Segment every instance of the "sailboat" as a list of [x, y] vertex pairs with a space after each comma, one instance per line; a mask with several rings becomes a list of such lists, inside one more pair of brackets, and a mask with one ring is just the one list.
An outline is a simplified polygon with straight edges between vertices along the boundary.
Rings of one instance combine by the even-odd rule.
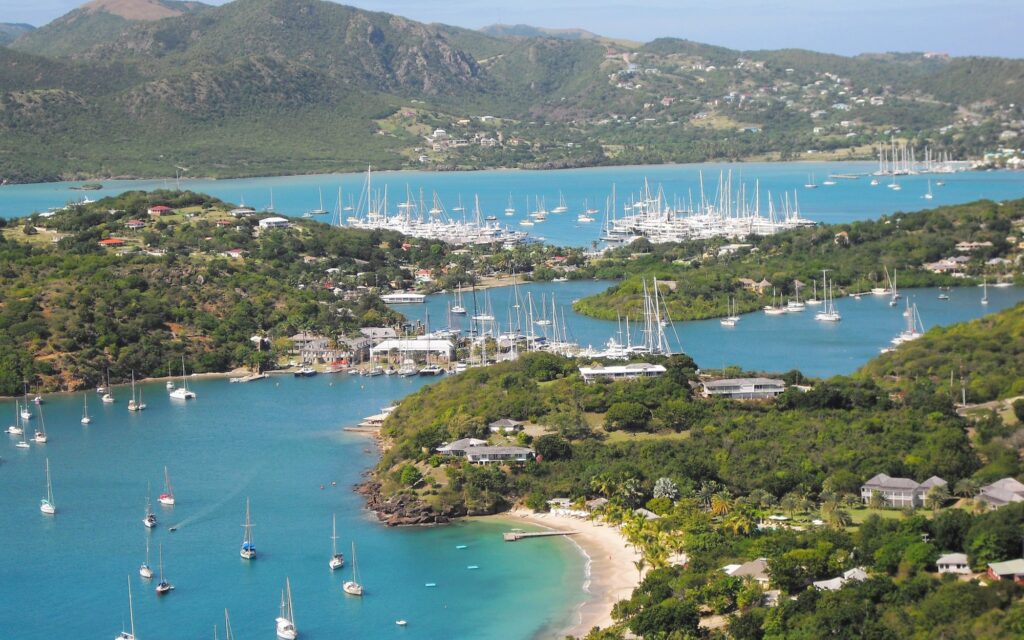
[[[988, 305], [989, 301], [987, 291], [987, 279], [983, 279], [983, 296], [981, 300], [981, 305]], [[42, 416], [42, 412], [40, 410], [40, 416]]]
[[132, 398], [128, 404], [128, 411], [133, 412], [144, 410], [146, 406], [141, 400], [141, 396], [136, 399], [136, 389], [134, 375], [134, 371], [132, 371], [131, 380], [132, 378]]
[[358, 581], [357, 560], [356, 562], [355, 546], [353, 541], [352, 546], [352, 580], [343, 583], [343, 589], [345, 593], [355, 596], [363, 596], [363, 586]]
[[152, 579], [154, 574], [149, 562], [149, 540], [147, 536], [146, 541], [146, 552], [145, 561], [139, 566], [139, 574], [144, 579]]
[[18, 448], [27, 449], [31, 447], [30, 446], [26, 438], [25, 432], [27, 431], [28, 427], [24, 420], [21, 420], [22, 416], [20, 412], [16, 412], [16, 417], [17, 419], [16, 424], [8, 429], [8, 433], [21, 434], [21, 439], [14, 445]]
[[796, 300], [789, 300], [786, 308], [788, 312], [797, 312], [804, 311], [806, 305], [800, 299], [800, 283], [795, 281], [794, 285], [796, 296]]
[[766, 315], [781, 315], [787, 313], [787, 309], [780, 304], [776, 306], [776, 293], [773, 286], [773, 293], [772, 304], [764, 307], [763, 310]]
[[192, 391], [188, 389], [185, 371], [184, 356], [182, 356], [182, 386], [175, 389], [168, 396], [172, 398], [184, 400], [196, 398], [196, 394]]
[[101, 397], [101, 401], [107, 404], [115, 402], [115, 398], [112, 394], [112, 388], [110, 384], [109, 377], [109, 369], [106, 372], [106, 384], [102, 387], [104, 391]]
[[52, 488], [48, 458], [46, 458], [45, 466], [46, 472], [47, 496], [40, 500], [40, 510], [43, 514], [52, 515], [56, 514], [56, 507], [54, 502]]
[[157, 526], [157, 519], [152, 509], [150, 497], [150, 486], [147, 482], [147, 496], [144, 517], [142, 521], [145, 527], [149, 528], [153, 528]]
[[167, 468], [165, 465], [165, 487], [164, 492], [158, 498], [159, 503], [163, 505], [172, 506], [175, 504], [175, 498], [170, 480], [169, 479], [169, 473]]
[[128, 585], [129, 607], [130, 631], [122, 630], [113, 640], [136, 640], [134, 624], [133, 605], [131, 587], [131, 579], [129, 575], [127, 581]]
[[808, 189], [813, 189], [817, 188], [817, 185], [814, 180], [814, 176], [813, 173], [809, 175], [808, 181], [804, 186]]
[[279, 640], [294, 640], [299, 636], [294, 621], [294, 617], [291, 592], [289, 579], [286, 576], [286, 589], [282, 591], [279, 617], [276, 620], [276, 635]]
[[931, 187], [931, 181], [929, 178], [928, 183], [928, 189], [926, 193], [922, 197], [929, 200], [933, 199], [933, 195]]
[[833, 289], [834, 283], [828, 281], [824, 286], [826, 295], [825, 300], [825, 308], [815, 314], [815, 320], [829, 322], [837, 322], [841, 320], [841, 316], [836, 309], [834, 303], [834, 294]]
[[24, 404], [20, 411], [20, 415], [23, 421], [27, 421], [35, 417], [29, 407], [30, 403], [27, 390], [27, 383], [25, 386], [25, 393]]
[[83, 394], [84, 403], [83, 406], [83, 415], [80, 421], [82, 424], [87, 425], [91, 423], [92, 421], [88, 414], [88, 409], [87, 402], [88, 394]]
[[564, 213], [569, 209], [566, 205], [564, 197], [561, 191], [559, 191], [559, 204], [551, 210], [551, 213], [558, 214]]
[[507, 216], [513, 216], [516, 212], [513, 202], [512, 194], [510, 192], [509, 197], [508, 206], [504, 210], [504, 214]]
[[225, 608], [224, 613], [225, 636], [225, 640], [233, 640], [234, 636], [232, 630], [229, 616], [228, 609]]
[[323, 202], [322, 188], [318, 187], [319, 195], [319, 208], [317, 209], [306, 211], [303, 215], [303, 217], [308, 218], [319, 215], [325, 215], [330, 213], [324, 209]]
[[461, 286], [461, 281], [457, 286], [457, 290], [456, 294], [455, 305], [451, 307], [451, 313], [458, 315], [465, 315], [467, 311], [464, 305], [463, 300]]
[[332, 519], [332, 556], [329, 562], [329, 568], [333, 571], [344, 566], [344, 556], [337, 551], [336, 519], [336, 514]]
[[39, 425], [35, 431], [33, 440], [38, 444], [44, 444], [48, 442], [48, 436], [45, 429], [45, 422], [43, 414], [42, 405], [39, 408]]
[[534, 321], [534, 324], [538, 326], [549, 326], [552, 324], [552, 320], [548, 318], [548, 315], [546, 309], [546, 298], [542, 297], [542, 307], [541, 318]]
[[252, 537], [252, 526], [250, 512], [250, 505], [248, 497], [246, 503], [246, 514], [245, 523], [242, 525], [245, 531], [242, 544], [240, 550], [240, 557], [247, 560], [255, 559], [257, 554]]
[[730, 298], [727, 304], [727, 317], [720, 319], [720, 325], [728, 327], [734, 327], [740, 319], [736, 314], [735, 316], [734, 299]]
[[817, 299], [816, 286], [816, 280], [812, 280], [812, 285], [813, 289], [812, 298], [805, 300], [805, 305], [811, 305], [815, 306], [821, 304], [821, 300]]
[[167, 581], [163, 573], [162, 550], [162, 542], [159, 546], [159, 573], [160, 579], [155, 589], [156, 593], [159, 595], [163, 595], [169, 592], [175, 588], [172, 584]]
[[7, 428], [6, 432], [11, 435], [20, 435], [24, 433], [24, 431], [21, 425], [20, 406], [16, 399], [15, 408], [15, 422]]

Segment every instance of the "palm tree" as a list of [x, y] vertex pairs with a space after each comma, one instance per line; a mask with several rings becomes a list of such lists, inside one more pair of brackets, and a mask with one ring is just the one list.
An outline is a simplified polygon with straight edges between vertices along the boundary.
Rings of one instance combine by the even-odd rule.
[[968, 498], [974, 497], [979, 492], [979, 483], [971, 478], [963, 478], [957, 482], [954, 488], [954, 494], [961, 497]]
[[948, 488], [944, 485], [939, 485], [931, 488], [928, 492], [925, 499], [926, 506], [937, 512], [951, 497]]
[[639, 559], [633, 562], [634, 565], [638, 571], [639, 579], [642, 580], [643, 575], [643, 571], [646, 567], [646, 560], [641, 556]]
[[724, 490], [716, 493], [711, 497], [710, 504], [711, 513], [716, 516], [723, 516], [729, 514], [732, 508], [732, 496]]
[[836, 529], [844, 529], [852, 524], [852, 518], [847, 511], [837, 508], [824, 515], [826, 522], [832, 527]]
[[724, 523], [725, 527], [729, 529], [734, 535], [748, 535], [753, 532], [756, 526], [756, 522], [752, 512], [747, 509], [737, 509], [730, 513]]

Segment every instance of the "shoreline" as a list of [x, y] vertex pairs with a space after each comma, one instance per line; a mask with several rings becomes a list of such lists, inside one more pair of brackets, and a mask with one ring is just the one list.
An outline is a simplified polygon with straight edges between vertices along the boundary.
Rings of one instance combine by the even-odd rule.
[[[581, 519], [549, 513], [536, 513], [520, 508], [504, 513], [487, 516], [469, 516], [466, 520], [502, 521], [513, 525], [524, 522], [552, 530], [578, 532], [574, 535], [564, 536], [576, 546], [586, 559], [582, 590], [587, 595], [585, 600], [574, 607], [572, 614], [573, 620], [567, 628], [559, 629], [553, 637], [562, 638], [567, 635], [583, 637], [595, 626], [604, 628], [614, 624], [611, 614], [612, 607], [620, 600], [628, 599], [639, 582], [637, 571], [633, 563], [641, 557], [615, 527], [596, 520]], [[509, 544], [531, 544], [528, 540]]]

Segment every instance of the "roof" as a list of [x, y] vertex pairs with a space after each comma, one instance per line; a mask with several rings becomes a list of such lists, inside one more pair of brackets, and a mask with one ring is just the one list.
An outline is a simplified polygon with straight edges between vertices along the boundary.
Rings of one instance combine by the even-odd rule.
[[943, 479], [936, 476], [932, 476], [920, 484], [919, 488], [929, 489], [933, 487], [940, 486], [945, 486], [949, 483]]
[[458, 450], [463, 450], [473, 447], [479, 447], [487, 444], [487, 440], [481, 440], [473, 438], [463, 438], [437, 448], [437, 451], [442, 452], [448, 452]]
[[376, 353], [387, 352], [393, 349], [399, 351], [410, 351], [423, 352], [427, 351], [448, 353], [452, 352], [454, 348], [451, 342], [447, 340], [434, 339], [430, 340], [388, 339], [375, 346], [371, 349], [371, 353]]
[[108, 246], [112, 246], [124, 244], [125, 240], [118, 238], [110, 238], [99, 241], [100, 245]]
[[488, 446], [483, 445], [470, 447], [467, 451], [467, 455], [480, 456], [478, 455], [511, 454], [524, 454], [533, 455], [533, 450], [527, 447], [511, 446]]
[[984, 492], [990, 489], [998, 489], [1015, 493], [1020, 492], [1024, 492], [1024, 484], [1011, 477], [1007, 477], [985, 486], [980, 489]]
[[821, 590], [836, 591], [842, 588], [845, 582], [845, 580], [841, 577], [837, 577], [831, 579], [812, 582], [814, 588]]
[[937, 559], [936, 564], [939, 565], [964, 565], [968, 564], [968, 559], [966, 554], [962, 553], [950, 553], [944, 555]]
[[393, 338], [398, 336], [397, 332], [394, 328], [386, 327], [364, 327], [359, 330], [362, 335], [371, 338]]
[[152, 211], [168, 211], [172, 210], [172, 208], [168, 206], [164, 205], [154, 205], [156, 206], [152, 206], [147, 210]]
[[917, 489], [918, 483], [913, 480], [905, 478], [896, 478], [890, 477], [883, 473], [879, 473], [867, 481], [864, 486], [869, 488], [874, 487], [879, 487], [893, 489]]
[[1024, 493], [1011, 491], [995, 487], [989, 487], [982, 490], [977, 497], [978, 499], [992, 504], [998, 506], [1002, 506], [1014, 502], [1024, 502]]
[[709, 381], [703, 383], [706, 388], [712, 388], [757, 385], [785, 386], [785, 381], [778, 379], [774, 379], [762, 377], [753, 377], [749, 378], [733, 378]]
[[502, 428], [519, 426], [524, 423], [506, 418], [502, 418], [489, 423], [488, 427]]
[[989, 569], [998, 575], [1011, 575], [1024, 574], [1024, 559], [1015, 559], [1007, 561], [988, 564]]
[[747, 562], [742, 564], [729, 574], [734, 577], [749, 577], [756, 580], [768, 578], [767, 567], [767, 559], [762, 557]]
[[259, 225], [276, 224], [287, 223], [290, 221], [288, 219], [283, 217], [277, 216], [272, 216], [259, 220]]

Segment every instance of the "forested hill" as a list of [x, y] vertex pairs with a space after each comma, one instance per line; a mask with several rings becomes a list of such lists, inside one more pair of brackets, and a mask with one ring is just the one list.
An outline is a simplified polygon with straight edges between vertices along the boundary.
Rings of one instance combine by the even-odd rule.
[[[193, 175], [219, 176], [354, 169], [370, 163], [382, 167], [473, 168], [495, 166], [545, 167], [759, 157], [792, 159], [812, 150], [815, 158], [871, 157], [871, 144], [888, 139], [892, 130], [918, 145], [962, 155], [992, 148], [1007, 123], [1019, 122], [1024, 98], [1024, 61], [977, 58], [951, 59], [910, 54], [845, 57], [803, 51], [745, 52], [665, 38], [643, 45], [595, 37], [565, 38], [562, 32], [512, 30], [526, 35], [493, 35], [315, 0], [238, 0], [219, 6], [168, 0], [95, 0], [0, 49], [0, 180], [28, 181], [75, 176], [168, 175], [182, 165]], [[438, 127], [463, 145], [425, 138]]]
[[[361, 327], [389, 325], [400, 319], [363, 285], [392, 282], [401, 287], [412, 282], [409, 264], [437, 265], [447, 254], [443, 247], [394, 234], [341, 229], [310, 221], [297, 221], [288, 229], [258, 230], [255, 217], [236, 219], [226, 213], [230, 206], [210, 197], [189, 192], [130, 192], [85, 206], [75, 205], [48, 218], [37, 216], [0, 225], [0, 395], [20, 394], [25, 380], [33, 390], [70, 390], [97, 385], [108, 369], [112, 382], [166, 373], [168, 365], [184, 355], [192, 372], [219, 372], [239, 366], [270, 368], [291, 349], [287, 337], [304, 330], [336, 339]], [[146, 210], [155, 203], [172, 207], [174, 212], [149, 222]], [[142, 230], [127, 227], [137, 217], [148, 221]], [[253, 344], [252, 336], [265, 336], [269, 345]]]
[[[725, 316], [730, 297], [740, 312], [750, 312], [772, 303], [773, 292], [783, 300], [796, 298], [796, 282], [804, 283], [799, 294], [803, 299], [822, 294], [822, 271], [827, 269], [839, 296], [866, 291], [876, 286], [885, 286], [886, 273], [896, 274], [898, 287], [980, 285], [981, 279], [1013, 281], [1022, 251], [1017, 243], [1024, 227], [1024, 200], [1002, 202], [982, 201], [910, 213], [899, 212], [873, 220], [815, 226], [748, 240], [744, 246], [730, 248], [731, 241], [719, 239], [653, 245], [642, 239], [593, 261], [590, 273], [603, 278], [625, 278], [622, 282], [601, 293], [579, 301], [573, 307], [581, 313], [606, 319], [643, 316], [643, 280], [655, 278], [663, 282], [660, 289], [673, 321]], [[929, 270], [922, 265], [953, 257], [967, 260], [960, 267], [961, 277]], [[972, 250], [957, 249], [958, 243], [980, 243]], [[763, 289], [755, 290], [751, 283], [767, 281]]]

